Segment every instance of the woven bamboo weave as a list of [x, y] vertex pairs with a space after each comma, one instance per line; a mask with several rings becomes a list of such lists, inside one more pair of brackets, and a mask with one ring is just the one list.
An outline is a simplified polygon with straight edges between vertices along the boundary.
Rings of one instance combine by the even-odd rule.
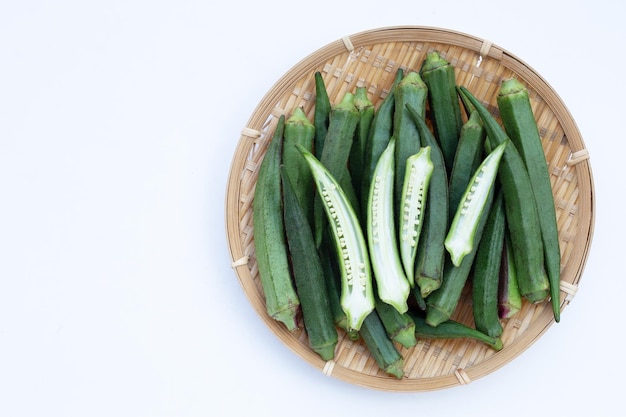
[[[496, 96], [502, 80], [515, 76], [527, 86], [539, 128], [551, 178], [557, 213], [561, 254], [561, 310], [575, 297], [590, 249], [594, 222], [594, 190], [589, 155], [576, 125], [564, 103], [543, 78], [517, 57], [489, 41], [451, 30], [417, 26], [398, 26], [370, 30], [339, 39], [306, 57], [280, 78], [263, 98], [241, 132], [229, 175], [226, 199], [226, 226], [232, 266], [248, 299], [272, 332], [295, 353], [325, 374], [358, 385], [385, 391], [427, 391], [463, 385], [493, 372], [516, 358], [540, 337], [554, 322], [549, 302], [534, 305], [525, 302], [521, 311], [503, 323], [504, 350], [496, 352], [481, 344], [468, 340], [419, 340], [416, 346], [408, 349], [397, 346], [405, 361], [405, 377], [399, 380], [381, 372], [362, 341], [351, 341], [341, 330], [334, 361], [324, 362], [308, 348], [305, 332], [301, 329], [291, 332], [267, 316], [255, 256], [252, 208], [256, 177], [268, 143], [280, 115], [289, 116], [294, 108], [301, 106], [312, 120], [315, 95], [314, 74], [317, 70], [323, 74], [331, 102], [336, 102], [347, 91], [354, 91], [357, 86], [365, 86], [373, 103], [378, 106], [388, 92], [398, 69], [418, 70], [428, 52], [436, 50], [456, 68], [457, 84], [465, 86], [497, 116]], [[453, 319], [473, 326], [471, 303], [466, 290]]]

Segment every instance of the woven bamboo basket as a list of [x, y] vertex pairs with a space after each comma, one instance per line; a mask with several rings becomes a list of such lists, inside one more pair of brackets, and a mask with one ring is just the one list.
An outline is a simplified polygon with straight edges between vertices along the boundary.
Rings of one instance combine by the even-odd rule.
[[[505, 322], [502, 338], [505, 347], [498, 352], [470, 340], [420, 340], [410, 350], [397, 345], [405, 361], [403, 379], [387, 376], [379, 368], [362, 342], [352, 341], [340, 332], [334, 361], [325, 362], [309, 349], [306, 333], [301, 329], [290, 332], [280, 323], [270, 318], [265, 312], [264, 297], [256, 266], [252, 214], [253, 197], [258, 168], [279, 117], [299, 106], [312, 118], [315, 98], [314, 73], [319, 70], [324, 76], [331, 102], [335, 102], [347, 91], [353, 91], [356, 86], [366, 86], [374, 104], [378, 105], [388, 92], [398, 68], [418, 70], [428, 51], [436, 50], [456, 68], [457, 84], [466, 86], [497, 115], [496, 96], [501, 80], [515, 76], [526, 84], [530, 94], [550, 172], [557, 213], [562, 264], [561, 309], [565, 308], [576, 294], [590, 248], [594, 223], [594, 188], [588, 152], [575, 123], [563, 102], [542, 77], [514, 55], [489, 41], [454, 31], [438, 28], [415, 26], [396, 26], [364, 31], [330, 43], [308, 56], [283, 75], [263, 98], [242, 130], [230, 170], [226, 198], [226, 225], [232, 266], [247, 297], [264, 322], [278, 338], [299, 356], [325, 374], [358, 385], [385, 391], [430, 391], [462, 385], [492, 373], [517, 357], [541, 336], [554, 322], [549, 302], [538, 304], [525, 303], [519, 313]], [[472, 326], [471, 301], [465, 293], [453, 318]]]

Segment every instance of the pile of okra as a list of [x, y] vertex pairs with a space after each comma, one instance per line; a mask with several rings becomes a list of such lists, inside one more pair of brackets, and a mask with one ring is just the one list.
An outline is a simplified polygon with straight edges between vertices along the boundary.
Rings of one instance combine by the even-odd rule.
[[[524, 301], [532, 303], [551, 301], [555, 322], [560, 320], [559, 280], [560, 254], [554, 202], [546, 159], [526, 86], [515, 77], [501, 81], [497, 97], [498, 118], [464, 86], [456, 84], [455, 69], [438, 51], [428, 52], [418, 70], [398, 69], [390, 91], [375, 108], [365, 87], [359, 85], [331, 104], [321, 72], [315, 72], [315, 106], [310, 120], [301, 107], [280, 116], [259, 169], [253, 204], [255, 254], [268, 314], [291, 330], [303, 326], [311, 349], [325, 361], [334, 360], [339, 328], [355, 340], [361, 337], [381, 369], [399, 379], [405, 374], [398, 344], [410, 349], [421, 338], [467, 338], [501, 351], [503, 321], [519, 311]], [[465, 288], [471, 288], [472, 326], [452, 319]]]

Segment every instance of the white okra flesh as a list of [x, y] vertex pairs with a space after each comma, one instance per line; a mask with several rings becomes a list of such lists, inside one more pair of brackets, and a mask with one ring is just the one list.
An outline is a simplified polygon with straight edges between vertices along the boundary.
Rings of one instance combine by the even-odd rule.
[[444, 243], [454, 265], [459, 266], [464, 257], [472, 251], [476, 229], [489, 194], [495, 182], [501, 158], [509, 141], [505, 141], [492, 150], [481, 163], [473, 175], [456, 210], [454, 217]]
[[378, 296], [384, 302], [393, 306], [401, 313], [405, 313], [408, 309], [407, 302], [411, 287], [401, 262], [398, 247], [394, 216], [394, 207], [393, 192], [395, 165], [394, 161], [395, 139], [392, 137], [388, 145], [380, 157], [373, 174], [373, 178], [369, 193], [367, 212], [367, 240]]
[[366, 241], [357, 216], [353, 208], [341, 187], [337, 181], [317, 158], [304, 148], [298, 146], [310, 168], [329, 223], [335, 245], [342, 281], [340, 302], [343, 309], [346, 314], [349, 328], [355, 331], [360, 330], [363, 320], [374, 310], [374, 301], [372, 284], [371, 267]]
[[400, 251], [401, 260], [409, 283], [413, 288], [415, 284], [414, 275], [415, 269], [414, 265], [424, 217], [424, 208], [427, 203], [428, 187], [434, 167], [430, 157], [431, 146], [425, 146], [407, 159], [406, 170], [403, 185], [398, 233], [399, 233]]

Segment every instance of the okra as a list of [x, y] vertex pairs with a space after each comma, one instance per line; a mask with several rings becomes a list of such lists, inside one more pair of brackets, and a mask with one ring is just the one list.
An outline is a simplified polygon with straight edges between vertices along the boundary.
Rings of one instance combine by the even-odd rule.
[[488, 214], [491, 209], [494, 196], [493, 188], [490, 193], [475, 234], [474, 241], [474, 246], [471, 252], [464, 257], [459, 266], [455, 266], [452, 262], [449, 256], [446, 256], [441, 286], [430, 294], [427, 299], [426, 320], [428, 324], [435, 327], [451, 318], [456, 309], [462, 293], [471, 272], [478, 246], [488, 219]]
[[313, 225], [313, 201], [314, 193], [311, 173], [302, 155], [295, 147], [296, 142], [313, 153], [315, 129], [302, 108], [296, 107], [290, 117], [286, 119], [284, 129], [284, 137], [282, 161], [286, 174], [293, 185], [297, 198], [305, 212], [309, 223]]
[[428, 88], [428, 98], [435, 134], [439, 142], [444, 158], [448, 174], [451, 172], [455, 154], [463, 122], [460, 104], [456, 86], [455, 69], [438, 51], [428, 53], [419, 72]]
[[[521, 295], [531, 303], [543, 302], [549, 295], [549, 284], [547, 275], [545, 270], [543, 245], [538, 210], [534, 200], [531, 181], [522, 157], [514, 144], [509, 142], [502, 157], [498, 174], [499, 182], [503, 189], [507, 222], [517, 271], [518, 283]], [[481, 117], [487, 133], [488, 140], [493, 147], [510, 140], [502, 127], [485, 106], [462, 85], [460, 90], [472, 104]]]
[[370, 127], [375, 114], [375, 108], [368, 95], [366, 87], [360, 86], [356, 88], [354, 102], [359, 115], [359, 119], [356, 130], [351, 152], [349, 163], [350, 171], [357, 201], [361, 201], [362, 172], [363, 172], [364, 159]]
[[427, 199], [430, 180], [434, 168], [430, 156], [432, 147], [426, 146], [407, 158], [401, 196], [401, 206], [398, 229], [398, 237], [401, 260], [409, 283], [413, 288], [415, 285], [415, 259], [420, 239]]
[[361, 207], [365, 210], [373, 173], [379, 158], [386, 148], [393, 133], [393, 120], [395, 109], [395, 89], [397, 85], [402, 78], [404, 73], [401, 67], [399, 68], [390, 90], [376, 111], [370, 127], [367, 145], [365, 148], [365, 154], [363, 158], [362, 183], [361, 189], [362, 203]]
[[462, 197], [473, 174], [483, 159], [483, 153], [486, 136], [480, 117], [474, 110], [470, 114], [467, 120], [462, 127], [451, 173], [449, 180], [449, 219], [453, 219], [457, 207]]
[[328, 239], [331, 238], [330, 231], [324, 233], [322, 245], [318, 249], [318, 254], [322, 263], [323, 272], [329, 299], [330, 307], [335, 325], [346, 332], [351, 340], [358, 340], [358, 332], [349, 330], [347, 316], [341, 305], [341, 278], [338, 263], [333, 250], [331, 251], [333, 243]]
[[373, 285], [370, 259], [366, 242], [357, 215], [336, 178], [332, 176], [329, 170], [312, 154], [303, 147], [298, 146], [310, 167], [318, 193], [323, 204], [324, 211], [331, 231], [339, 265], [342, 283], [341, 288], [341, 304], [347, 316], [349, 329], [359, 331], [364, 319], [374, 308]]
[[500, 269], [502, 257], [506, 223], [503, 198], [501, 190], [497, 190], [484, 232], [478, 247], [473, 269], [472, 290], [472, 304], [473, 316], [476, 329], [492, 337], [497, 337], [502, 334], [503, 328], [498, 316], [498, 292]]
[[315, 85], [315, 104], [313, 122], [315, 128], [314, 147], [314, 155], [319, 159], [322, 153], [323, 147], [327, 132], [332, 105], [329, 98], [323, 76], [320, 71], [316, 71], [314, 75]]
[[255, 253], [260, 280], [264, 294], [266, 311], [271, 318], [283, 323], [290, 331], [297, 328], [297, 316], [300, 310], [300, 302], [293, 283], [289, 262], [289, 253], [285, 235], [281, 189], [280, 167], [282, 155], [285, 116], [281, 115], [260, 166], [253, 201], [253, 220]]
[[364, 319], [363, 324], [360, 330], [360, 334], [368, 349], [374, 359], [381, 370], [390, 375], [400, 379], [404, 376], [404, 359], [392, 341], [387, 334], [383, 323], [375, 310]]
[[512, 250], [508, 233], [505, 233], [504, 246], [500, 271], [500, 276], [498, 296], [498, 314], [501, 319], [508, 319], [517, 313], [522, 308], [522, 298], [519, 291]]
[[538, 211], [544, 250], [545, 264], [550, 286], [550, 295], [554, 318], [556, 322], [560, 322], [560, 263], [561, 259], [555, 206], [547, 163], [540, 136], [526, 87], [515, 77], [502, 82], [497, 99], [501, 120], [507, 134], [518, 149], [525, 163], [532, 185], [532, 189]]
[[503, 340], [499, 337], [492, 337], [462, 323], [451, 319], [441, 323], [436, 327], [430, 326], [423, 317], [414, 313], [410, 313], [413, 319], [415, 324], [417, 338], [430, 339], [456, 339], [461, 338], [473, 340], [483, 343], [495, 350], [499, 351], [503, 349]]
[[425, 120], [413, 106], [409, 104], [407, 108], [418, 128], [423, 146], [429, 146], [433, 169], [430, 180], [427, 197], [428, 203], [425, 208], [422, 229], [415, 259], [415, 283], [420, 289], [421, 295], [424, 299], [433, 291], [441, 285], [441, 281], [445, 257], [444, 241], [448, 226], [448, 182], [444, 158], [438, 143], [427, 125]]
[[[348, 161], [358, 120], [358, 112], [354, 104], [354, 94], [346, 92], [338, 103], [332, 107], [329, 118], [328, 130], [324, 141], [324, 145], [321, 156], [318, 160], [324, 165], [329, 172], [344, 188], [344, 192], [350, 195], [354, 195], [351, 180], [348, 176]], [[315, 234], [316, 243], [319, 247], [323, 230], [326, 222], [322, 207], [323, 203], [319, 197], [314, 200], [314, 212]], [[350, 199], [354, 202], [354, 197]]]
[[391, 305], [384, 302], [375, 296], [375, 310], [378, 314], [390, 339], [395, 342], [399, 343], [406, 348], [414, 346], [417, 342], [415, 335], [415, 325], [407, 312], [401, 313]]
[[459, 266], [464, 256], [473, 250], [476, 230], [489, 196], [495, 184], [500, 162], [509, 142], [505, 141], [493, 149], [479, 166], [473, 175], [459, 203], [444, 243], [454, 265]]
[[395, 138], [392, 136], [385, 150], [380, 157], [373, 174], [373, 178], [369, 193], [366, 221], [367, 225], [367, 241], [378, 297], [383, 301], [395, 307], [401, 314], [408, 310], [407, 300], [411, 287], [403, 269], [398, 248], [394, 216], [393, 192], [395, 168], [394, 166]]
[[310, 223], [297, 195], [294, 187], [283, 164], [282, 175], [285, 229], [291, 262], [293, 277], [300, 302], [303, 323], [307, 335], [310, 348], [326, 361], [333, 359], [338, 339], [337, 331], [333, 318], [321, 261], [316, 248]]
[[[396, 140], [395, 155], [395, 165], [398, 173], [405, 173], [406, 167], [407, 159], [419, 151], [421, 147], [420, 135], [418, 130], [410, 115], [406, 105], [411, 104], [416, 111], [423, 117], [425, 116], [427, 97], [428, 92], [426, 85], [421, 78], [418, 72], [411, 71], [402, 78], [402, 79], [397, 85], [395, 91], [395, 99], [393, 127], [393, 136]], [[396, 175], [395, 179], [394, 194], [394, 203], [397, 209], [396, 216], [402, 216], [400, 209], [404, 177], [403, 175]]]

